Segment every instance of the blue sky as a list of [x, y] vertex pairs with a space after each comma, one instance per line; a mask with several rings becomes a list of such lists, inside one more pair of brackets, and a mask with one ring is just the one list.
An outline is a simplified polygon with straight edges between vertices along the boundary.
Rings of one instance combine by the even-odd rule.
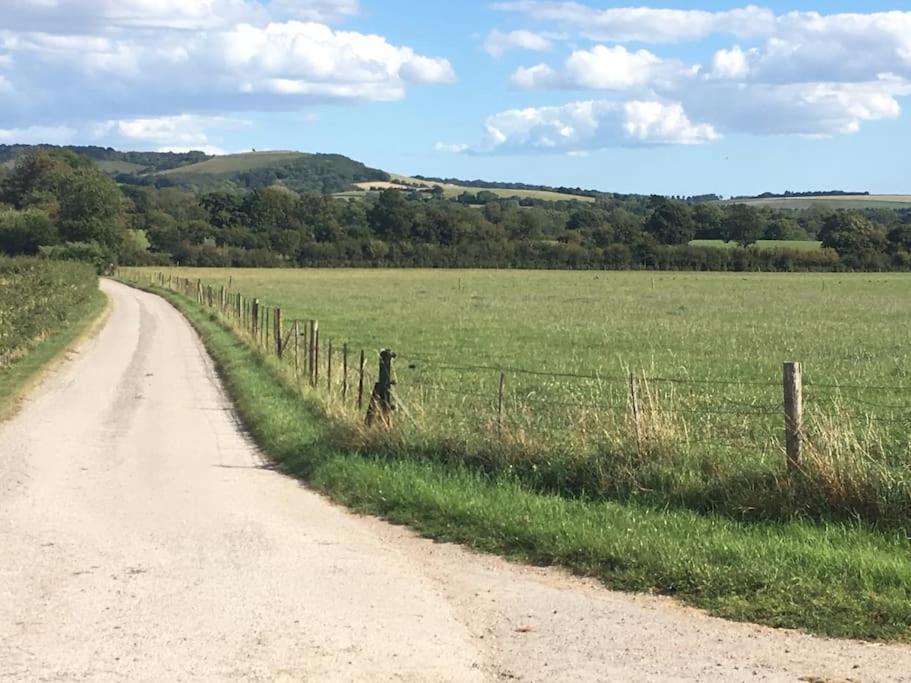
[[731, 193], [835, 188], [890, 193], [911, 193], [904, 166], [911, 150], [908, 109], [911, 92], [911, 15], [895, 3], [830, 1], [749, 3], [665, 0], [651, 5], [605, 1], [500, 0], [451, 3], [399, 0], [2, 0], [5, 16], [0, 26], [0, 143], [39, 142], [110, 145], [123, 149], [202, 149], [226, 152], [266, 149], [338, 152], [393, 172], [587, 187], [610, 191], [672, 194]]

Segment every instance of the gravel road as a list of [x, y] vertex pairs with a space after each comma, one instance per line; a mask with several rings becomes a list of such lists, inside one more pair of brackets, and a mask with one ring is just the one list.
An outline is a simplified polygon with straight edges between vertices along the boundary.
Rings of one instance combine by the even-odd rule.
[[187, 322], [164, 300], [105, 280], [102, 286], [114, 304], [107, 324], [43, 382], [14, 419], [0, 426], [0, 680], [35, 680], [542, 681], [684, 681], [911, 680], [911, 648], [829, 640], [715, 619], [666, 599], [614, 593], [556, 570], [525, 567], [418, 538], [404, 529], [354, 515], [268, 468], [238, 427], [206, 352]]

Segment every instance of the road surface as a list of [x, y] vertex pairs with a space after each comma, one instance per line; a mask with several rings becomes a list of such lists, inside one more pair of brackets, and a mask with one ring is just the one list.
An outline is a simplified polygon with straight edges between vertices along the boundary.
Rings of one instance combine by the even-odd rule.
[[801, 678], [876, 681], [911, 679], [911, 649], [828, 640], [714, 619], [665, 599], [614, 593], [556, 570], [523, 567], [416, 537], [405, 529], [350, 514], [291, 479], [269, 470], [238, 426], [206, 352], [188, 323], [162, 299], [107, 281], [102, 286], [113, 302], [110, 318], [96, 337], [86, 342], [31, 395], [19, 415], [0, 427], [0, 680], [87, 680], [540, 681], [797, 680]]

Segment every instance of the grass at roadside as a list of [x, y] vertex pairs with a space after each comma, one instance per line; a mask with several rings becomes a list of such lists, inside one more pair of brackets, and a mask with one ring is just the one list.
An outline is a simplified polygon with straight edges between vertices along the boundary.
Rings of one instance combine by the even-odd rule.
[[66, 321], [59, 326], [53, 333], [43, 339], [25, 355], [13, 362], [10, 366], [0, 369], [0, 420], [10, 417], [15, 411], [20, 399], [40, 378], [45, 370], [79, 339], [88, 333], [98, 321], [107, 307], [107, 297], [100, 291], [96, 291], [86, 300], [71, 310]]
[[317, 399], [287, 385], [269, 361], [247, 346], [203, 308], [176, 294], [162, 293], [188, 316], [202, 337], [248, 430], [285, 472], [299, 477], [351, 508], [410, 525], [428, 537], [463, 543], [478, 549], [536, 563], [562, 565], [579, 573], [598, 577], [610, 588], [665, 593], [721, 616], [837, 636], [890, 640], [911, 640], [911, 543], [901, 534], [870, 531], [859, 525], [844, 524], [778, 523], [751, 524], [680, 510], [667, 511], [633, 503], [591, 502], [533, 492], [504, 475], [484, 475], [461, 466], [338, 451], [330, 444], [327, 419]]

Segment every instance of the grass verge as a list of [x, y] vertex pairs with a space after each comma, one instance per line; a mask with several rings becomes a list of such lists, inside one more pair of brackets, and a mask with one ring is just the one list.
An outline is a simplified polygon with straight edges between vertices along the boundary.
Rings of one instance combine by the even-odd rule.
[[911, 543], [903, 534], [873, 531], [859, 524], [749, 523], [681, 510], [665, 510], [634, 503], [594, 502], [534, 492], [504, 475], [485, 475], [462, 466], [341, 451], [331, 444], [326, 418], [318, 399], [303, 397], [284, 382], [270, 362], [241, 341], [209, 311], [180, 295], [155, 289], [190, 319], [213, 357], [240, 416], [258, 444], [276, 461], [280, 468], [353, 509], [409, 525], [426, 536], [533, 563], [560, 565], [580, 574], [598, 577], [609, 588], [662, 593], [723, 617], [841, 637], [911, 641]]
[[73, 345], [96, 329], [108, 308], [108, 299], [99, 289], [86, 301], [75, 308], [66, 322], [59, 327], [56, 332], [46, 337], [25, 355], [6, 368], [0, 370], [0, 421], [10, 418], [17, 410], [22, 397], [44, 376], [45, 372], [54, 366]]

